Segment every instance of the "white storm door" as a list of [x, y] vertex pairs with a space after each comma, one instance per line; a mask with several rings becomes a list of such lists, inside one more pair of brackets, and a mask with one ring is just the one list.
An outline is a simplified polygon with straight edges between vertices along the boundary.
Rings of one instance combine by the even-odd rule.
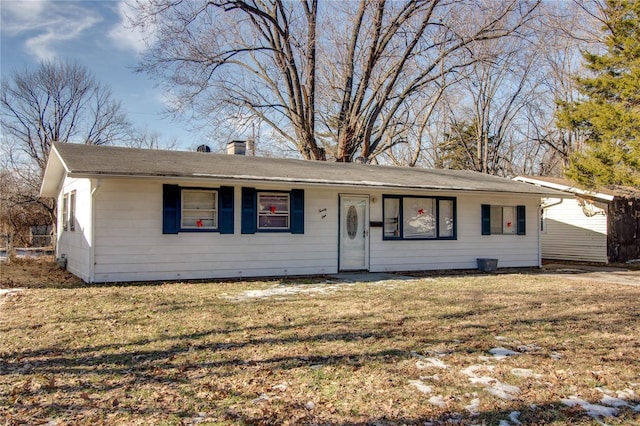
[[369, 200], [368, 196], [340, 196], [340, 250], [339, 269], [344, 271], [351, 270], [369, 270]]

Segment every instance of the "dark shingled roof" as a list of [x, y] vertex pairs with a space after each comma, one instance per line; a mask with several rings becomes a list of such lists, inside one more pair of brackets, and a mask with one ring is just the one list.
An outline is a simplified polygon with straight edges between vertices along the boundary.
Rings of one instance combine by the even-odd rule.
[[96, 146], [66, 143], [54, 145], [61, 158], [67, 172], [72, 176], [98, 177], [105, 176], [169, 177], [264, 182], [288, 182], [294, 184], [314, 184], [332, 186], [369, 187], [441, 190], [498, 192], [534, 195], [558, 195], [556, 191], [507, 179], [469, 171], [415, 168], [298, 160], [294, 159], [229, 155], [195, 152], [152, 150], [105, 146]]

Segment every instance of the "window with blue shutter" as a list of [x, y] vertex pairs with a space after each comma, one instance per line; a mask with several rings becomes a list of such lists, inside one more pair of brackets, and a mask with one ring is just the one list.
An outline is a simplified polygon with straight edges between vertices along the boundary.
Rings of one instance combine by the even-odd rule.
[[253, 234], [256, 232], [257, 214], [257, 209], [256, 190], [253, 188], [248, 188], [242, 187], [241, 214], [241, 234]]
[[481, 223], [482, 235], [491, 235], [491, 206], [484, 204], [481, 207]]
[[482, 235], [526, 235], [525, 205], [515, 206], [500, 206], [483, 204], [481, 207], [481, 231]]
[[517, 206], [517, 234], [520, 235], [525, 235], [526, 233], [526, 225], [525, 206], [523, 205], [519, 205], [521, 206]]
[[179, 232], [180, 224], [180, 204], [181, 192], [179, 186], [166, 184], [163, 187], [163, 234], [176, 234]]
[[241, 215], [242, 221], [241, 229], [243, 234], [253, 234], [257, 232], [285, 232], [295, 234], [304, 234], [304, 190], [296, 189], [289, 191], [261, 191], [254, 188], [242, 188], [242, 211]]
[[177, 234], [183, 232], [218, 232], [222, 234], [234, 234], [234, 187], [205, 188], [181, 187], [177, 185], [164, 184], [163, 189], [163, 234]]

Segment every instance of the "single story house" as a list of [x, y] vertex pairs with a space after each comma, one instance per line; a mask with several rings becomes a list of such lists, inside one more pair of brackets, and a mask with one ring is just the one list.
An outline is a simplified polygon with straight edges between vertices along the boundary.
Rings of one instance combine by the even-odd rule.
[[45, 172], [40, 195], [58, 199], [57, 256], [66, 258], [68, 270], [88, 282], [109, 282], [329, 274], [345, 271], [389, 272], [394, 271], [477, 268], [477, 258], [496, 258], [500, 267], [538, 267], [541, 263], [538, 221], [541, 197], [558, 196], [553, 190], [468, 171], [437, 170], [205, 153], [152, 150], [72, 144], [53, 144]]
[[562, 191], [565, 195], [543, 198], [540, 219], [541, 231], [542, 259], [583, 261], [600, 263], [623, 262], [640, 258], [640, 189], [621, 187], [604, 188], [594, 191], [578, 187], [562, 178], [519, 176], [516, 180], [544, 188]]

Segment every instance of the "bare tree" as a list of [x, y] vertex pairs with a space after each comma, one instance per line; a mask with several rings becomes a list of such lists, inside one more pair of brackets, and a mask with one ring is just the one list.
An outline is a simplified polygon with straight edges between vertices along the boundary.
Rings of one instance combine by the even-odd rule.
[[156, 0], [139, 6], [139, 14], [131, 21], [137, 25], [155, 25], [157, 39], [145, 54], [138, 70], [156, 75], [175, 95], [174, 112], [189, 110], [207, 118], [222, 114], [259, 118], [308, 159], [324, 159], [323, 145], [331, 151], [338, 161], [350, 161], [357, 156], [370, 160], [398, 143], [406, 129], [399, 125], [408, 111], [406, 104], [416, 97], [439, 93], [433, 82], [480, 59], [469, 55], [469, 47], [477, 43], [511, 35], [530, 17], [540, 0], [515, 0], [500, 2], [435, 0], [431, 2], [367, 0], [358, 2], [318, 2], [314, 0], [287, 2], [280, 0], [230, 0], [190, 1]]
[[119, 103], [113, 100], [109, 89], [97, 83], [85, 67], [75, 63], [42, 62], [35, 70], [26, 69], [3, 80], [0, 92], [0, 103], [2, 136], [0, 172], [11, 184], [3, 189], [5, 200], [4, 213], [0, 220], [7, 227], [18, 233], [28, 225], [55, 224], [55, 200], [39, 198], [40, 185], [52, 142], [64, 143], [71, 142], [100, 145], [126, 141], [130, 134], [130, 125], [122, 111]]
[[9, 154], [13, 157], [19, 157], [22, 153], [35, 162], [40, 170], [44, 170], [52, 142], [72, 142], [97, 145], [108, 144], [123, 140], [129, 135], [130, 125], [121, 109], [120, 104], [112, 99], [110, 90], [97, 82], [85, 67], [75, 63], [44, 62], [35, 70], [26, 69], [21, 72], [16, 72], [9, 78], [3, 80], [0, 96], [1, 116], [0, 120], [6, 144], [14, 148]]

